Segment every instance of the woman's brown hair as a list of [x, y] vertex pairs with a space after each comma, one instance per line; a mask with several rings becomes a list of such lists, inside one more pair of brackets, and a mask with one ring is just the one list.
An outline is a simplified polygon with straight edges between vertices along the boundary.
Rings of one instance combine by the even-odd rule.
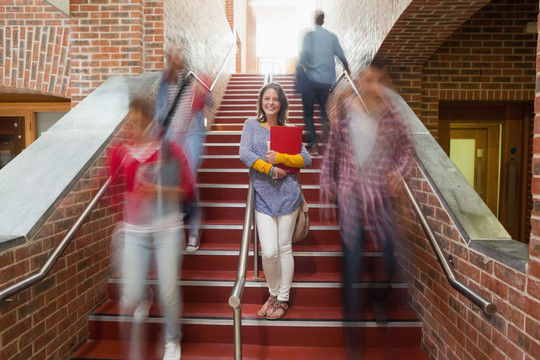
[[257, 107], [258, 111], [257, 113], [257, 117], [261, 123], [267, 122], [266, 116], [262, 107], [262, 99], [264, 92], [268, 89], [274, 89], [278, 94], [278, 99], [280, 103], [280, 109], [278, 113], [278, 118], [277, 122], [279, 126], [284, 125], [287, 121], [287, 116], [289, 105], [288, 99], [283, 89], [279, 83], [274, 82], [270, 82], [264, 86], [260, 91], [258, 98]]
[[129, 107], [130, 110], [140, 112], [148, 121], [148, 122], [152, 121], [152, 120], [154, 116], [154, 108], [151, 103], [147, 98], [143, 97], [136, 97], [131, 100]]

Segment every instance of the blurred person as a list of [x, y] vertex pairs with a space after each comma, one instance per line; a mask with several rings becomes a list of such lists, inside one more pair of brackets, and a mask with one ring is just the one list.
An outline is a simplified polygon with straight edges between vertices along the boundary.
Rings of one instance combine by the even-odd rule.
[[289, 296], [294, 270], [294, 260], [292, 252], [292, 238], [297, 214], [303, 199], [298, 181], [298, 174], [294, 173], [289, 174], [284, 170], [274, 165], [283, 164], [290, 167], [303, 168], [311, 166], [311, 159], [304, 145], [300, 154], [289, 155], [268, 150], [268, 144], [270, 140], [270, 127], [275, 126], [286, 126], [289, 103], [282, 87], [276, 83], [269, 83], [264, 86], [259, 93], [257, 106], [258, 110], [257, 118], [250, 118], [245, 121], [242, 133], [239, 153], [241, 161], [249, 168], [249, 177], [255, 191], [255, 216], [261, 248], [263, 269], [269, 290], [269, 297], [256, 315], [271, 320], [282, 319], [289, 307]]
[[[205, 82], [208, 87], [211, 79], [205, 74], [199, 74], [198, 79], [186, 78], [187, 72], [185, 68], [182, 53], [178, 47], [174, 46], [167, 52], [167, 66], [160, 78], [157, 96], [157, 104], [156, 119], [163, 129], [165, 139], [178, 143], [184, 150], [188, 159], [193, 178], [196, 179], [201, 157], [206, 131], [204, 109], [211, 101], [211, 93], [201, 82]], [[200, 245], [200, 226], [201, 216], [198, 205], [198, 191], [195, 191], [194, 201], [184, 204], [185, 217], [189, 217], [190, 227], [188, 242], [186, 250], [189, 254], [197, 251]]]
[[299, 65], [303, 67], [306, 76], [308, 80], [305, 89], [302, 94], [303, 112], [305, 126], [309, 133], [309, 143], [308, 148], [311, 154], [318, 155], [317, 137], [313, 117], [315, 100], [319, 103], [321, 118], [322, 131], [323, 131], [322, 141], [326, 142], [330, 126], [327, 115], [326, 109], [326, 105], [330, 89], [336, 80], [335, 65], [335, 55], [339, 58], [342, 63], [345, 70], [350, 74], [349, 66], [341, 46], [336, 35], [321, 27], [323, 26], [325, 15], [320, 9], [315, 12], [315, 29], [309, 32], [304, 36], [299, 61]]
[[[383, 249], [386, 271], [383, 279], [371, 279], [378, 282], [382, 281], [387, 285], [380, 289], [368, 289], [376, 322], [386, 323], [389, 319], [385, 304], [390, 288], [390, 284], [395, 268], [394, 245], [394, 212], [390, 195], [400, 187], [401, 176], [405, 177], [411, 164], [413, 148], [405, 121], [398, 106], [391, 101], [388, 95], [389, 76], [384, 66], [372, 63], [359, 75], [358, 82], [366, 108], [354, 93], [341, 96], [336, 101], [331, 110], [332, 128], [328, 145], [328, 151], [323, 160], [321, 172], [321, 199], [328, 203], [337, 203], [344, 258], [344, 317], [346, 321], [357, 321], [364, 318], [361, 297], [361, 288], [355, 285], [363, 282], [363, 255], [367, 230], [375, 246]], [[360, 358], [358, 339], [360, 328], [345, 326], [348, 359]]]
[[[210, 86], [210, 78], [205, 74], [198, 74], [200, 81], [195, 81], [193, 86], [192, 107], [192, 115], [185, 134], [184, 143], [193, 178], [196, 179], [197, 175], [197, 171], [200, 165], [204, 142], [206, 135], [205, 115], [204, 111], [207, 105], [211, 103], [212, 99], [212, 95], [208, 88], [203, 85], [201, 81]], [[189, 253], [194, 253], [199, 249], [200, 243], [200, 231], [201, 213], [198, 205], [199, 199], [199, 194], [196, 187], [194, 200], [188, 204], [188, 209], [190, 221], [190, 233], [188, 243], [186, 250]]]
[[[180, 312], [181, 301], [177, 280], [181, 265], [180, 246], [184, 241], [183, 222], [180, 209], [180, 201], [189, 200], [193, 195], [194, 183], [190, 171], [186, 171], [189, 165], [183, 151], [176, 143], [164, 141], [151, 131], [153, 115], [153, 109], [148, 100], [143, 98], [136, 98], [131, 101], [128, 116], [128, 123], [130, 134], [129, 141], [113, 149], [111, 153], [110, 173], [115, 174], [117, 170], [125, 175], [126, 185], [123, 228], [124, 240], [122, 270], [125, 281], [120, 307], [122, 313], [133, 313], [136, 306], [140, 304], [145, 296], [145, 282], [149, 269], [152, 256], [157, 268], [160, 305], [165, 321], [165, 345], [164, 360], [180, 359], [181, 355], [180, 341], [181, 335], [178, 319]], [[130, 360], [142, 355], [136, 348], [141, 339], [131, 338]], [[138, 328], [143, 318], [134, 312], [134, 328]]]
[[177, 106], [187, 84], [186, 78], [187, 72], [184, 66], [184, 60], [182, 52], [178, 46], [174, 45], [167, 51], [166, 58], [166, 66], [160, 77], [157, 93], [156, 110], [155, 116], [160, 127], [166, 134], [170, 124], [174, 118], [179, 116], [181, 112]]

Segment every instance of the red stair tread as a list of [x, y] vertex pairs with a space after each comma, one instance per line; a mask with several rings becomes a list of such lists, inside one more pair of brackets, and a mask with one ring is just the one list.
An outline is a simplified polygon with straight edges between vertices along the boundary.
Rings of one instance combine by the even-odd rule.
[[[341, 252], [342, 248], [341, 244], [324, 244], [302, 245], [302, 243], [293, 245], [293, 252], [303, 252], [308, 251], [323, 252]], [[234, 243], [223, 243], [201, 242], [199, 250], [219, 250], [234, 251], [238, 251], [240, 247], [240, 239]], [[253, 250], [253, 244], [250, 245], [250, 250]]]
[[[183, 280], [209, 280], [214, 281], [218, 280], [227, 281], [234, 281], [236, 278], [236, 270], [234, 271], [190, 270], [183, 270], [181, 278]], [[296, 270], [293, 279], [294, 282], [341, 282], [341, 273], [329, 272], [303, 273]], [[259, 278], [254, 278], [254, 271], [247, 271], [246, 278], [249, 281], [264, 281], [264, 273], [261, 266], [261, 269], [259, 273]], [[383, 279], [383, 273], [373, 275], [373, 279], [370, 274], [365, 274], [364, 278], [364, 282], [375, 281], [382, 281], [379, 279]], [[391, 282], [401, 282], [397, 274]], [[155, 274], [150, 273], [148, 279], [156, 279]], [[118, 278], [118, 276], [112, 276], [114, 277]]]
[[[245, 344], [242, 348], [243, 352], [243, 359], [250, 360], [346, 360], [345, 348], [329, 347], [285, 346], [262, 346]], [[73, 360], [86, 359], [126, 359], [122, 350], [128, 346], [125, 342], [110, 340], [93, 340], [84, 345], [71, 359]], [[210, 343], [183, 343], [182, 344], [182, 360], [232, 359], [234, 355], [234, 346], [230, 344]], [[374, 360], [429, 360], [427, 355], [419, 346], [413, 347], [389, 348], [365, 348], [361, 349], [363, 359]], [[143, 359], [148, 360], [157, 360], [162, 358], [163, 346], [158, 342], [145, 344], [146, 351]]]
[[[201, 221], [201, 225], [243, 225], [243, 218], [239, 218], [241, 219], [217, 220], [207, 221], [203, 220]], [[338, 225], [337, 221], [324, 221], [318, 220], [320, 221], [310, 221], [310, 226], [338, 226]]]
[[[291, 302], [291, 306], [287, 313], [285, 319], [290, 320], [333, 320], [337, 321], [342, 320], [342, 308], [339, 306], [296, 306]], [[221, 303], [183, 303], [183, 317], [187, 318], [226, 319], [232, 319], [232, 309], [225, 300]], [[405, 305], [388, 307], [388, 312], [390, 321], [416, 321], [416, 315]], [[121, 315], [119, 308], [119, 301], [108, 300], [94, 312], [94, 315], [107, 315], [114, 316]], [[256, 315], [262, 304], [253, 304], [247, 303], [241, 305], [243, 317], [245, 319], [260, 319], [264, 322], [265, 320], [260, 318]], [[149, 314], [150, 317], [161, 317], [161, 313], [158, 305], [154, 303], [151, 308]], [[374, 319], [370, 306], [366, 305], [364, 308], [364, 320], [369, 321]]]

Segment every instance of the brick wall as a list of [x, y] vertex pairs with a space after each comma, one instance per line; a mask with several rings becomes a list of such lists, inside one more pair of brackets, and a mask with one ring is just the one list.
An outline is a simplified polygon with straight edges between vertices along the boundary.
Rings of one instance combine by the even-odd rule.
[[[537, 359], [540, 354], [539, 332], [540, 326], [540, 241], [536, 238], [531, 239], [529, 265], [526, 273], [520, 272], [469, 247], [444, 209], [435, 192], [419, 169], [414, 169], [411, 187], [438, 240], [442, 243], [445, 254], [453, 254], [458, 279], [496, 305], [498, 310], [494, 316], [488, 317], [450, 286], [407, 200], [403, 198], [396, 201], [396, 211], [399, 217], [401, 235], [396, 248], [399, 267], [409, 286], [409, 304], [423, 322], [423, 347], [432, 359], [513, 359], [528, 360]], [[540, 228], [538, 224], [533, 231], [538, 237]]]
[[71, 2], [71, 45], [70, 49], [71, 65], [71, 100], [77, 103], [111, 76], [130, 75], [135, 75], [143, 73], [143, 45], [144, 23], [143, 0], [124, 0], [117, 2], [91, 2], [80, 0]]
[[152, 1], [148, 0], [71, 0], [71, 14], [69, 18], [45, 2], [21, 0], [6, 0], [0, 6], [0, 86], [7, 92], [29, 92], [70, 98], [74, 106], [107, 79], [112, 76], [138, 75], [145, 71], [160, 71], [163, 67], [163, 54], [170, 41], [177, 41], [183, 45], [188, 62], [194, 65], [194, 69], [215, 75], [233, 41], [224, 13], [222, 0], [203, 1], [189, 0]]
[[184, 53], [185, 64], [187, 68], [196, 72], [200, 71], [206, 73], [213, 79], [218, 75], [218, 71], [226, 61], [222, 76], [218, 80], [213, 92], [214, 99], [212, 113], [216, 110], [228, 83], [229, 75], [235, 71], [235, 56], [234, 49], [227, 61], [226, 57], [236, 40], [231, 31], [225, 12], [223, 1], [219, 0], [202, 1], [166, 0], [164, 9], [165, 50], [173, 43], [179, 45]]
[[235, 13], [234, 15], [235, 9], [235, 5], [234, 0], [225, 0], [225, 14], [230, 27], [231, 31], [233, 31], [235, 27]]
[[474, 15], [452, 34], [422, 67], [422, 107], [420, 117], [432, 133], [437, 137], [438, 105], [440, 100], [534, 100], [535, 82], [535, 59], [537, 35], [524, 33], [526, 22], [534, 22], [538, 13], [539, 2], [535, 0], [526, 0], [515, 2], [504, 0], [494, 0]]
[[[531, 233], [529, 249], [529, 253], [530, 257], [529, 262], [528, 274], [530, 278], [530, 292], [536, 294], [537, 298], [540, 291], [540, 211], [540, 190], [536, 185], [532, 190], [533, 202], [533, 209], [531, 219]], [[539, 181], [540, 171], [538, 166], [540, 155], [540, 148], [538, 144], [540, 137], [540, 127], [538, 126], [540, 118], [540, 79], [538, 74], [540, 73], [540, 49], [536, 48], [536, 83], [535, 110], [534, 132], [533, 159], [532, 163], [533, 175], [532, 180], [535, 184]], [[532, 334], [537, 340], [540, 339], [540, 324], [534, 324], [531, 320], [527, 325], [528, 332]], [[536, 320], [540, 319], [540, 315], [537, 310], [540, 308], [540, 301], [534, 303], [530, 303], [530, 307], [533, 307], [536, 312]], [[537, 21], [540, 16], [537, 16]]]
[[163, 69], [164, 49], [164, 27], [163, 16], [164, 12], [163, 1], [143, 1], [143, 7], [144, 31], [143, 46], [144, 52], [143, 56], [144, 62], [144, 71], [159, 71]]
[[324, 2], [325, 22], [323, 26], [337, 35], [344, 51], [352, 72], [357, 73], [371, 61], [399, 16], [412, 0], [379, 0], [375, 2], [368, 0], [352, 1], [354, 0], [328, 0]]
[[[121, 208], [113, 196], [121, 191], [120, 185], [114, 185], [107, 192], [73, 240], [47, 277], [41, 282], [20, 293], [12, 303], [0, 302], [0, 345], [3, 360], [20, 359], [66, 359], [88, 339], [88, 314], [108, 298], [107, 282], [112, 264], [110, 256], [111, 249], [110, 236], [116, 222], [121, 219]], [[0, 283], [3, 288], [36, 272], [43, 264], [65, 233], [108, 177], [107, 160], [107, 151], [104, 151], [63, 199], [59, 200], [53, 212], [33, 237], [24, 244], [0, 253]], [[119, 132], [117, 138], [123, 137], [124, 132]]]
[[250, 0], [248, 0], [247, 12], [246, 29], [246, 73], [258, 73], [258, 67], [256, 49], [256, 13], [255, 9]]
[[29, 92], [66, 97], [70, 97], [70, 64], [69, 53], [70, 33], [69, 18], [46, 3], [39, 1], [9, 0], [0, 3], [0, 87], [21, 89], [25, 89]]

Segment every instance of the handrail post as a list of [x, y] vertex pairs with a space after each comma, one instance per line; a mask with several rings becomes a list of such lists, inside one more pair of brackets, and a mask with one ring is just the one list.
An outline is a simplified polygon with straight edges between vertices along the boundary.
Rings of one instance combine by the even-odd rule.
[[[258, 279], [259, 277], [259, 262], [258, 255], [259, 251], [258, 250], [259, 244], [258, 237], [257, 222], [255, 219], [253, 222], [253, 229], [254, 235], [253, 233], [254, 239], [253, 251], [254, 261], [254, 278]], [[255, 208], [254, 210], [254, 214], [255, 212]]]
[[[234, 333], [234, 360], [242, 360], [243, 355], [242, 352], [242, 330], [241, 323], [242, 319], [241, 314], [241, 309], [242, 308], [238, 307], [233, 308], [233, 313]], [[239, 324], [238, 326], [235, 324]]]
[[[258, 277], [258, 252], [257, 231], [256, 222], [254, 221], [255, 215], [255, 191], [250, 179], [248, 187], [248, 192], [244, 217], [243, 227], [236, 278], [228, 301], [233, 310], [234, 344], [234, 356], [235, 360], [242, 360], [242, 340], [241, 307], [241, 299], [245, 286], [246, 280], [247, 266], [249, 255], [249, 246], [253, 223], [254, 239], [254, 277]], [[271, 81], [271, 77], [267, 74], [264, 81], [265, 84]]]
[[242, 234], [237, 271], [236, 280], [231, 291], [231, 294], [229, 298], [229, 304], [233, 309], [234, 344], [235, 360], [239, 360], [242, 359], [241, 316], [241, 307], [240, 309], [241, 300], [246, 280], [247, 265], [249, 254], [249, 246], [251, 234], [251, 225], [253, 220], [254, 208], [254, 189], [250, 180], [248, 188], [248, 192], [246, 204], [246, 209], [244, 217], [244, 224]]

